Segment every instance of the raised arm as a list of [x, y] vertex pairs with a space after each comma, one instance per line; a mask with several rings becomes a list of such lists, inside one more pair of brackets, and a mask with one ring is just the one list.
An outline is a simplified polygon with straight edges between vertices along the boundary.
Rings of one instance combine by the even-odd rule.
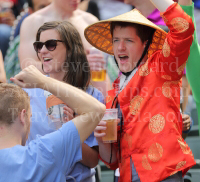
[[26, 68], [13, 78], [11, 78], [11, 81], [20, 86], [26, 88], [33, 88], [35, 87], [47, 90], [65, 102], [68, 106], [74, 110], [76, 110], [76, 113], [81, 116], [76, 117], [72, 120], [74, 123], [79, 133], [81, 141], [83, 142], [94, 130], [103, 116], [105, 111], [105, 105], [101, 103], [91, 96], [81, 90], [74, 87], [70, 85], [45, 76], [41, 73], [34, 66], [30, 66]]
[[[190, 51], [190, 47], [192, 43], [193, 39], [194, 27], [191, 17], [187, 15], [177, 3], [172, 3], [162, 15], [163, 18], [170, 31], [167, 35], [165, 40], [161, 51], [156, 54], [152, 55], [155, 57], [154, 62], [156, 67], [157, 67], [156, 71], [159, 76], [167, 80], [172, 81], [178, 81], [182, 78], [182, 74], [186, 64]], [[164, 4], [168, 4], [164, 2], [170, 1], [173, 2], [170, 0], [165, 0], [161, 1]], [[151, 1], [154, 2], [159, 4], [159, 1], [155, 0]], [[167, 7], [166, 5], [165, 8]]]
[[4, 64], [2, 54], [0, 50], [0, 82], [2, 82], [6, 83], [6, 74], [4, 68]]

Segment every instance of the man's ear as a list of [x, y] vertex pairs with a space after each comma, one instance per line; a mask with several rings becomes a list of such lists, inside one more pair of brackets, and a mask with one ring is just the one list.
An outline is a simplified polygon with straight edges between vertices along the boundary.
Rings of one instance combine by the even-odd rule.
[[26, 115], [27, 113], [25, 109], [23, 109], [20, 114], [20, 124], [21, 122], [24, 126], [25, 125]]

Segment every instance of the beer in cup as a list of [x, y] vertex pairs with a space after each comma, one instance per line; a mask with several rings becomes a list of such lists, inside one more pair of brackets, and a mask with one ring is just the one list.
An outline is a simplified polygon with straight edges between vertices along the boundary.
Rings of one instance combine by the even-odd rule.
[[[91, 70], [91, 75], [92, 81], [105, 81], [106, 75], [106, 67], [105, 60], [103, 59], [98, 61], [97, 59], [97, 62], [90, 63], [91, 68], [92, 72]], [[90, 49], [90, 54], [94, 54], [98, 55], [98, 54], [103, 56], [102, 52], [97, 49], [93, 47], [91, 48]]]
[[118, 109], [106, 109], [106, 111], [102, 120], [106, 122], [107, 122], [107, 129], [105, 130], [100, 131], [103, 132], [106, 134], [103, 138], [102, 136], [102, 141], [105, 143], [113, 143], [117, 141], [117, 125], [118, 113]]

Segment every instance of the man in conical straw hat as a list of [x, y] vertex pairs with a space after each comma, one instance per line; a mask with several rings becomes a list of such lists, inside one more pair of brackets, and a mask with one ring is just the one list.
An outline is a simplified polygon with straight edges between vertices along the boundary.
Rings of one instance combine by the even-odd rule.
[[120, 168], [120, 182], [140, 181], [144, 182], [177, 181], [182, 181], [182, 177], [195, 163], [191, 150], [181, 137], [182, 126], [180, 110], [180, 87], [179, 83], [187, 60], [194, 30], [192, 19], [187, 15], [183, 11], [179, 5], [171, 0], [150, 0], [161, 13], [166, 24], [170, 31], [168, 34], [154, 24], [149, 21], [136, 10], [127, 13], [89, 26], [85, 31], [86, 39], [95, 47], [114, 56], [121, 72], [120, 76], [113, 84], [114, 89], [109, 91], [106, 101], [106, 108], [119, 108], [119, 113], [120, 123], [118, 127], [118, 143], [103, 143], [101, 138], [106, 134], [100, 132], [106, 129], [106, 122], [101, 121], [95, 130], [95, 135], [99, 144], [99, 152], [101, 160], [112, 169]]

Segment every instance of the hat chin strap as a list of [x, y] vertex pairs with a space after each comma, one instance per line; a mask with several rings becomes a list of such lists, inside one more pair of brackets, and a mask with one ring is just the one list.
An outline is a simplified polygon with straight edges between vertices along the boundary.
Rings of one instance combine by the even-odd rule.
[[[138, 67], [139, 67], [140, 64], [147, 53], [150, 45], [151, 43], [151, 42], [149, 39], [148, 41], [143, 52], [141, 57], [137, 63], [137, 65], [133, 68], [134, 69], [129, 72], [123, 72], [121, 73], [127, 77], [130, 76], [131, 73]], [[119, 69], [119, 66], [115, 57], [114, 55], [114, 59]]]

